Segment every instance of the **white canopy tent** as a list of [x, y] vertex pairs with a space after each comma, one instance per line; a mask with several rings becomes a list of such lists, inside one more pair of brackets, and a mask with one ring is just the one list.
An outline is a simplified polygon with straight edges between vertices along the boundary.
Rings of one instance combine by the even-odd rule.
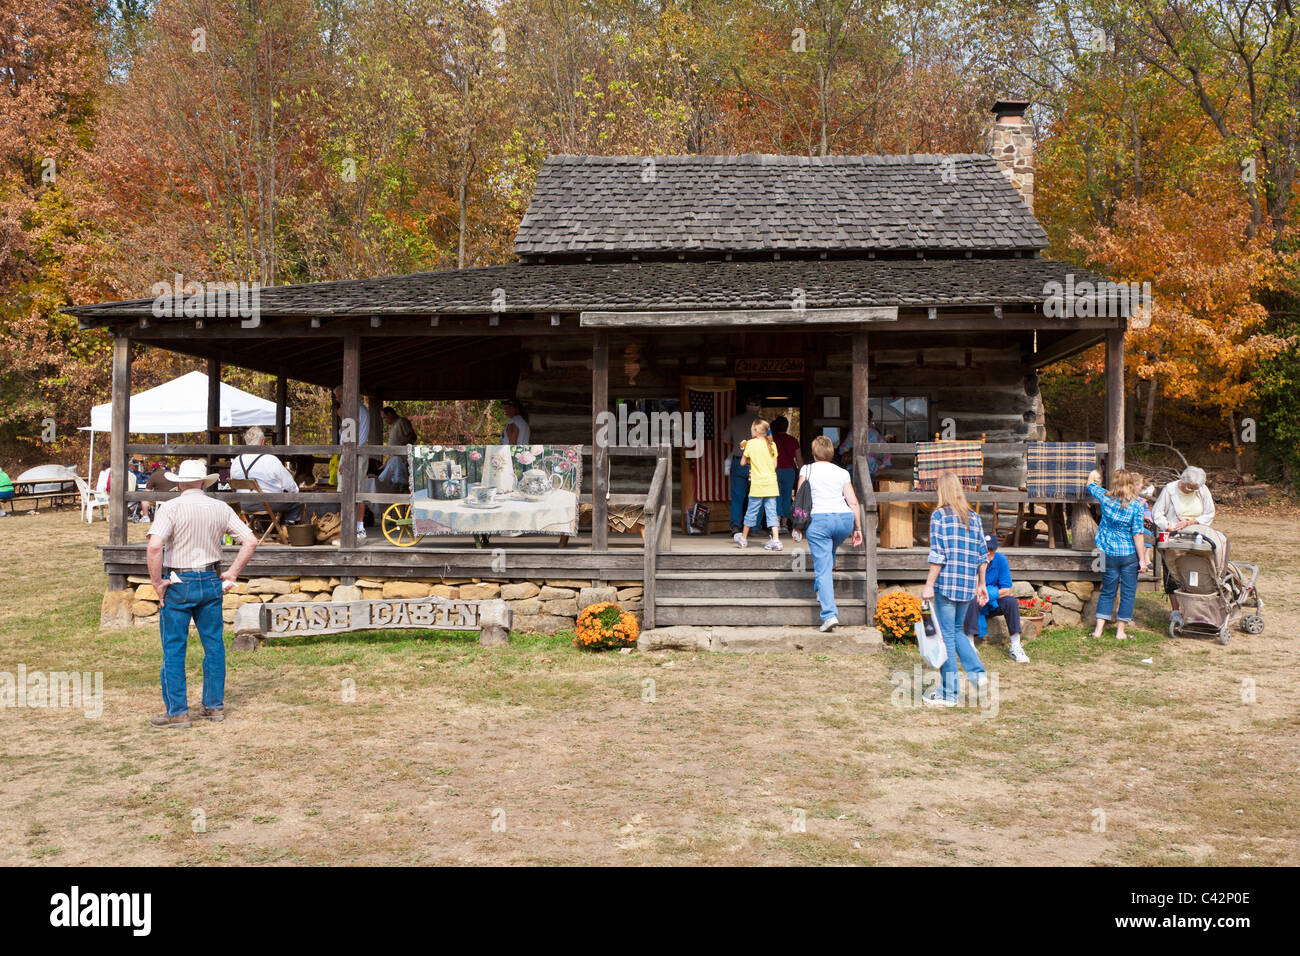
[[[135, 434], [164, 434], [164, 443], [170, 434], [204, 432], [208, 426], [208, 376], [202, 372], [192, 371], [171, 381], [131, 396], [129, 406], [128, 432]], [[255, 425], [276, 425], [276, 403], [248, 393], [222, 381], [219, 385], [219, 400], [218, 427], [249, 427]], [[81, 428], [91, 432], [90, 454], [88, 471], [89, 479], [93, 480], [94, 432], [112, 432], [112, 402], [92, 407], [91, 424]], [[291, 409], [285, 408], [286, 435], [283, 440], [287, 443]]]

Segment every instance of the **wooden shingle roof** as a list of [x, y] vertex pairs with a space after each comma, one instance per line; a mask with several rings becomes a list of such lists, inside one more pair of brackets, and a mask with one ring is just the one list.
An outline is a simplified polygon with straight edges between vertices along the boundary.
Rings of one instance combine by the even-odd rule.
[[1045, 233], [994, 159], [984, 154], [808, 157], [768, 155], [720, 156], [552, 156], [540, 170], [533, 198], [516, 236], [515, 252], [523, 257], [601, 254], [744, 252], [780, 251], [895, 252], [1037, 251], [1048, 245]]
[[[1042, 303], [1048, 282], [1064, 282], [1070, 272], [1078, 283], [1102, 278], [1065, 262], [1033, 257], [935, 259], [783, 259], [775, 261], [672, 261], [517, 264], [376, 278], [269, 287], [260, 291], [260, 313], [265, 316], [336, 316], [519, 313], [719, 309], [788, 309], [800, 289], [807, 308], [870, 306], [906, 307]], [[88, 327], [151, 314], [152, 299], [141, 299], [65, 308]]]

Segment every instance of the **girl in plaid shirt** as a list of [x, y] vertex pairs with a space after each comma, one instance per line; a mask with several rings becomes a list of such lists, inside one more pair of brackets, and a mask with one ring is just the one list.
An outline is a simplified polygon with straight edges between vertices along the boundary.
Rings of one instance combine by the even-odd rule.
[[921, 596], [932, 602], [935, 622], [945, 642], [947, 657], [940, 669], [941, 685], [922, 698], [923, 705], [955, 707], [957, 701], [958, 657], [969, 681], [979, 689], [986, 676], [979, 654], [962, 627], [970, 600], [976, 600], [981, 607], [989, 602], [984, 577], [989, 558], [982, 525], [978, 516], [970, 508], [957, 475], [947, 470], [936, 481], [938, 505], [931, 516], [930, 531], [929, 575]]
[[[1100, 637], [1108, 620], [1117, 620], [1117, 640], [1126, 639], [1125, 626], [1133, 620], [1138, 574], [1147, 570], [1144, 531], [1144, 504], [1139, 495], [1141, 477], [1135, 473], [1122, 470], [1114, 471], [1111, 478], [1111, 489], [1108, 493], [1100, 484], [1101, 474], [1094, 469], [1089, 476], [1087, 491], [1100, 504], [1102, 515], [1095, 538], [1096, 545], [1103, 553], [1102, 578], [1093, 637]], [[1118, 591], [1118, 610], [1115, 605]]]

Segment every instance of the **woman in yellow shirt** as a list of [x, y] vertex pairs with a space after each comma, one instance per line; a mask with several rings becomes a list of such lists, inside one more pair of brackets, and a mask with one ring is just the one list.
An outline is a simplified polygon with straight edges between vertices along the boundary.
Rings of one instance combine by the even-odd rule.
[[776, 473], [777, 447], [769, 432], [769, 423], [761, 418], [756, 418], [751, 427], [751, 438], [743, 444], [744, 453], [741, 465], [749, 465], [749, 501], [744, 520], [743, 530], [732, 536], [739, 548], [746, 548], [749, 530], [757, 525], [760, 510], [764, 511], [767, 524], [771, 532], [771, 539], [764, 546], [765, 550], [780, 550], [778, 508], [779, 486]]

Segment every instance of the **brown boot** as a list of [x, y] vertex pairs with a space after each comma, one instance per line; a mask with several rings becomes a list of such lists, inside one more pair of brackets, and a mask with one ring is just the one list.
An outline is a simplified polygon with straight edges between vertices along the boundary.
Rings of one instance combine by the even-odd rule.
[[188, 713], [178, 715], [172, 716], [164, 714], [150, 718], [150, 724], [153, 728], [160, 729], [187, 729], [192, 725]]
[[210, 720], [214, 722], [219, 722], [224, 720], [224, 708], [212, 708], [202, 707], [198, 713], [198, 718]]

